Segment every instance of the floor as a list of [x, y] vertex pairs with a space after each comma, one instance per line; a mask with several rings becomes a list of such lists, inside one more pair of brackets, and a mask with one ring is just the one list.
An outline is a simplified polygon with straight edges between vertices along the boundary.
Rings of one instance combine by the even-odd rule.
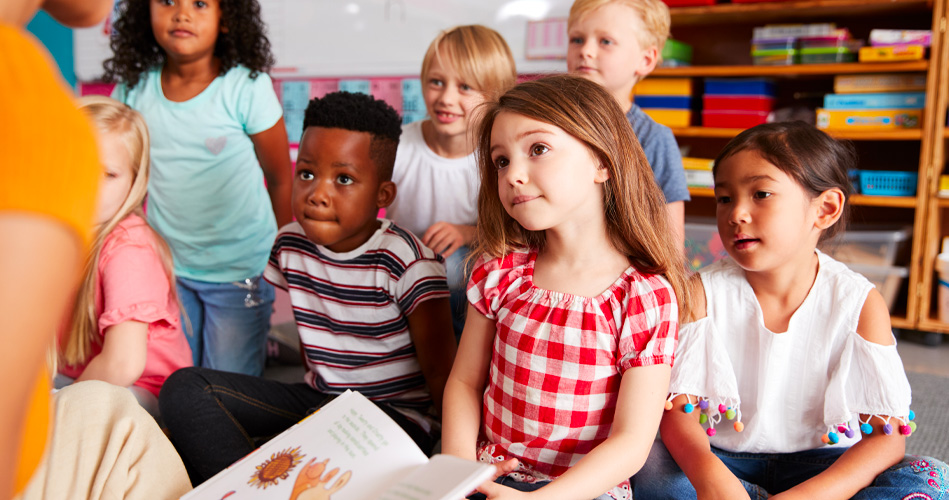
[[[906, 371], [949, 377], [949, 335], [943, 335], [939, 345], [931, 346], [923, 344], [924, 335], [915, 332], [908, 332], [901, 335], [897, 342], [897, 347]], [[949, 392], [949, 386], [946, 391]]]

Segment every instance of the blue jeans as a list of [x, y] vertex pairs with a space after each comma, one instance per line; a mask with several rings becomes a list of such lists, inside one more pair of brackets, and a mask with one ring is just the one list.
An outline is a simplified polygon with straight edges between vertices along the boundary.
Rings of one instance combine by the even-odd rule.
[[[793, 453], [760, 454], [756, 453], [734, 453], [712, 447], [712, 450], [742, 483], [752, 500], [768, 498], [769, 494], [776, 494], [787, 490], [823, 472], [845, 452], [848, 448], [828, 447]], [[907, 455], [903, 461], [891, 467], [877, 476], [873, 483], [856, 494], [852, 500], [890, 500], [901, 499], [915, 493], [925, 493], [919, 499], [949, 499], [949, 466], [932, 458]], [[657, 439], [642, 469], [631, 479], [635, 498], [653, 499], [695, 499], [697, 494], [688, 479], [672, 458], [661, 441]]]
[[[165, 381], [159, 396], [159, 405], [172, 442], [180, 455], [195, 486], [208, 479], [257, 448], [263, 441], [284, 431], [297, 423], [315, 409], [319, 409], [335, 397], [318, 391], [304, 383], [291, 384], [240, 374], [195, 367], [188, 367], [176, 371]], [[430, 454], [439, 436], [437, 430], [427, 431], [387, 403], [374, 403], [407, 432], [425, 454]]]
[[194, 365], [215, 369], [251, 375], [262, 375], [264, 367], [266, 354], [266, 336], [270, 326], [270, 320], [275, 295], [274, 288], [259, 275], [242, 281], [227, 283], [212, 283], [177, 277], [177, 290], [182, 306], [182, 324], [188, 333], [187, 337], [192, 350]]
[[[529, 492], [537, 490], [550, 483], [550, 481], [540, 481], [533, 483], [519, 482], [507, 476], [503, 476], [496, 479], [495, 483], [510, 487], [518, 491]], [[470, 500], [485, 500], [486, 496], [480, 493], [476, 493], [467, 497]], [[606, 493], [595, 498], [594, 500], [612, 500], [612, 498]]]
[[468, 280], [470, 276], [470, 270], [465, 269], [466, 259], [469, 254], [470, 250], [467, 246], [461, 246], [445, 260], [448, 286], [450, 291], [450, 303], [452, 315], [452, 325], [457, 340], [459, 340], [464, 327], [465, 320], [468, 302], [466, 295], [466, 291]]

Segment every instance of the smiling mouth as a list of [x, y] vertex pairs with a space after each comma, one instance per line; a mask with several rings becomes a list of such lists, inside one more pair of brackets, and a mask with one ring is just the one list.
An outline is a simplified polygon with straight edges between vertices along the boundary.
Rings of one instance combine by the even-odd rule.
[[512, 201], [512, 205], [517, 205], [525, 203], [533, 200], [540, 197], [538, 196], [519, 195], [514, 197]]

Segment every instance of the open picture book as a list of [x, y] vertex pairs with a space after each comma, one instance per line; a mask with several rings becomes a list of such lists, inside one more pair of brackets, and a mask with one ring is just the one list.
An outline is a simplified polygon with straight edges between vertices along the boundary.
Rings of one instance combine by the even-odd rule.
[[307, 500], [458, 500], [494, 475], [494, 466], [445, 455], [437, 455], [429, 459], [406, 433], [380, 409], [358, 392], [347, 391], [314, 413], [185, 495], [182, 499], [221, 500], [258, 499]]

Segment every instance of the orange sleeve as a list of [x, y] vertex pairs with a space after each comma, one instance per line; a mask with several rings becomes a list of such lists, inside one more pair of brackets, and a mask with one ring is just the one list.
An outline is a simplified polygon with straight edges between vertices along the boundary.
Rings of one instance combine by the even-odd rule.
[[92, 222], [100, 167], [92, 129], [43, 51], [19, 29], [0, 24], [0, 98], [0, 206], [0, 210], [22, 211], [49, 216], [66, 224], [87, 247], [93, 234]]

